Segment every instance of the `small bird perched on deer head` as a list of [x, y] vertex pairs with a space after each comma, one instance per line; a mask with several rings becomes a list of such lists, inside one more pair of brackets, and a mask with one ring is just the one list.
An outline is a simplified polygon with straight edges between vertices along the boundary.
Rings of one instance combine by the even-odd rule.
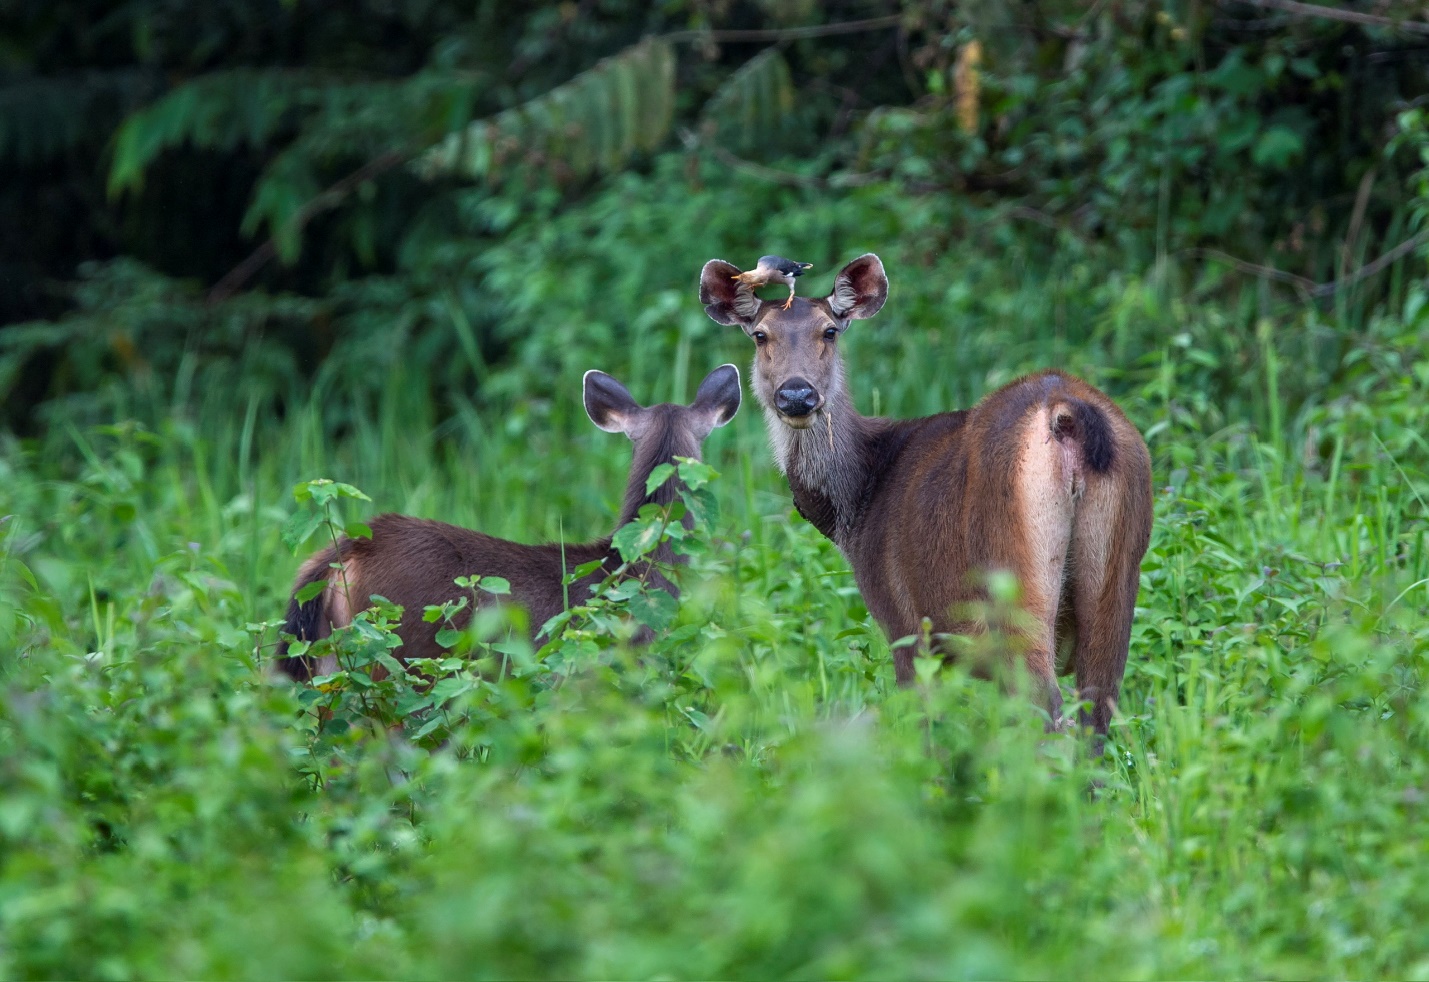
[[753, 290], [771, 283], [783, 283], [789, 287], [790, 293], [782, 309], [789, 310], [795, 295], [795, 279], [811, 268], [813, 264], [796, 262], [776, 255], [767, 255], [760, 258], [755, 268], [730, 277]]

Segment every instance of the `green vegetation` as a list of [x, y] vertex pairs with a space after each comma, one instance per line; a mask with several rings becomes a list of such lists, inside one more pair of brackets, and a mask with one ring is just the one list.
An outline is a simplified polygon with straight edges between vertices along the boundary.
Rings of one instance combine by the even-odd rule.
[[[350, 19], [299, 3], [141, 4], [71, 34], [64, 3], [20, 15], [3, 85], [44, 95], [0, 102], [0, 148], [18, 174], [0, 193], [15, 221], [0, 232], [7, 283], [0, 365], [0, 975], [28, 977], [1429, 977], [1429, 618], [1429, 295], [1413, 248], [1365, 273], [1362, 265], [1416, 235], [1424, 201], [1426, 75], [1413, 31], [1220, 4], [1027, 4], [1029, 22], [1000, 23], [1002, 4], [596, 4], [522, 6], [385, 3]], [[824, 290], [838, 264], [867, 249], [881, 254], [893, 283], [888, 307], [842, 340], [861, 410], [907, 416], [965, 405], [1025, 369], [1064, 365], [1112, 393], [1148, 437], [1159, 494], [1120, 715], [1100, 760], [1073, 736], [1048, 736], [1028, 702], [952, 668], [927, 687], [895, 690], [889, 653], [836, 550], [792, 511], [753, 403], [709, 439], [682, 600], [673, 612], [623, 587], [577, 612], [541, 652], [508, 640], [499, 617], [479, 624], [471, 660], [429, 664], [433, 688], [399, 677], [368, 687], [351, 666], [386, 657], [381, 608], [343, 644], [347, 667], [320, 695], [265, 674], [296, 563], [282, 530], [323, 535], [384, 510], [427, 515], [523, 541], [582, 541], [607, 532], [627, 473], [628, 444], [591, 426], [580, 406], [580, 372], [596, 366], [627, 380], [639, 401], [684, 400], [712, 366], [751, 357], [747, 339], [706, 319], [694, 295], [701, 262], [779, 251], [816, 264], [800, 293]], [[632, 94], [621, 124], [586, 149], [557, 146], [551, 118], [673, 72], [673, 102]], [[897, 14], [902, 27], [713, 48], [679, 33], [708, 27], [778, 29]], [[491, 158], [422, 156], [475, 123], [494, 127]], [[306, 217], [312, 196], [387, 153], [402, 159]], [[271, 232], [274, 260], [221, 296], [207, 294]], [[966, 46], [983, 39], [974, 133], [960, 129], [968, 98]], [[630, 616], [665, 628], [642, 650], [624, 643]], [[453, 599], [503, 583], [453, 584]]]

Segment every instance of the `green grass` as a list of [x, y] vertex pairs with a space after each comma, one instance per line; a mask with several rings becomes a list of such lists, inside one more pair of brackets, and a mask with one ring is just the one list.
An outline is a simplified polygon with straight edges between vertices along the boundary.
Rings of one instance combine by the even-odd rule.
[[[606, 534], [624, 481], [629, 445], [585, 421], [570, 372], [548, 393], [443, 411], [426, 402], [418, 364], [397, 359], [373, 404], [321, 390], [270, 420], [261, 394], [199, 386], [176, 407], [136, 390], [128, 414], [150, 425], [53, 425], [42, 439], [4, 444], [0, 475], [0, 973], [7, 976], [938, 977], [1429, 977], [1429, 757], [1425, 422], [1429, 377], [1417, 311], [1389, 316], [1272, 311], [1277, 336], [1227, 305], [1172, 305], [1132, 282], [1081, 331], [1056, 308], [1074, 301], [1085, 271], [1022, 284], [1011, 270], [991, 288], [976, 267], [947, 290], [913, 291], [898, 318], [855, 326], [846, 350], [861, 407], [908, 416], [963, 405], [1023, 368], [1064, 363], [1108, 388], [1149, 436], [1159, 491], [1124, 693], [1107, 758], [1088, 761], [1073, 738], [1046, 736], [1032, 707], [954, 669], [928, 690], [895, 691], [888, 652], [836, 551], [791, 511], [752, 402], [706, 445], [721, 509], [710, 552], [693, 565], [672, 638], [641, 653], [607, 645], [561, 681], [513, 678], [460, 700], [450, 742], [431, 753], [396, 737], [350, 734], [318, 762], [293, 689], [263, 680], [255, 624], [280, 618], [296, 561], [278, 539], [296, 481], [324, 475], [362, 487], [382, 509], [429, 515], [530, 542]], [[644, 399], [687, 397], [692, 380], [724, 360], [747, 364], [746, 340], [681, 309], [673, 328], [587, 353]], [[1351, 340], [1345, 351], [1303, 341], [1329, 331]]]

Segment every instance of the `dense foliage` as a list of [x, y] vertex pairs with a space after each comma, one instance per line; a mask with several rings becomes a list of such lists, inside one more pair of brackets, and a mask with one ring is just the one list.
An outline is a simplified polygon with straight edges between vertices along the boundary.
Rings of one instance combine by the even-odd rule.
[[[1277, 0], [670, 2], [475, 3], [144, 0], [113, 9], [36, 1], [6, 7], [0, 60], [0, 593], [0, 974], [31, 977], [432, 976], [1425, 977], [1429, 845], [1429, 453], [1429, 295], [1419, 281], [1429, 155], [1423, 22], [1406, 4], [1360, 2], [1315, 11]], [[896, 691], [888, 651], [836, 550], [793, 512], [752, 404], [705, 445], [714, 472], [685, 466], [699, 516], [677, 607], [626, 583], [583, 599], [537, 651], [486, 617], [421, 679], [366, 676], [393, 644], [381, 604], [338, 642], [342, 669], [315, 689], [275, 681], [267, 671], [295, 563], [284, 528], [316, 549], [326, 531], [389, 510], [437, 517], [523, 541], [576, 541], [612, 531], [629, 448], [584, 418], [579, 377], [591, 366], [616, 372], [642, 402], [684, 398], [710, 367], [749, 358], [748, 340], [707, 320], [694, 297], [701, 262], [780, 252], [817, 264], [800, 292], [827, 290], [832, 269], [866, 249], [882, 255], [893, 285], [887, 308], [841, 340], [861, 410], [910, 416], [967, 404], [1023, 370], [1054, 364], [1081, 373], [1119, 399], [1152, 447], [1158, 498], [1124, 695], [1106, 757], [1090, 759], [1075, 736], [1048, 736], [1026, 700], [951, 668], [925, 687]], [[621, 540], [637, 552], [674, 524], [651, 512]], [[486, 578], [452, 588], [454, 604], [505, 586]], [[627, 644], [636, 621], [660, 628], [650, 647]]]

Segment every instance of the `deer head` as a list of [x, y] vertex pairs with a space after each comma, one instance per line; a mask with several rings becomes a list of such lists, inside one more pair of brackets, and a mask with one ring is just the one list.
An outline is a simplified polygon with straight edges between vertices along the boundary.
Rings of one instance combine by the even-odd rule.
[[831, 396], [842, 393], [844, 385], [837, 340], [853, 320], [873, 317], [886, 301], [888, 285], [883, 265], [872, 252], [852, 261], [836, 275], [833, 291], [825, 299], [796, 298], [786, 311], [781, 303], [761, 301], [747, 286], [732, 279], [741, 271], [724, 260], [712, 260], [703, 267], [700, 284], [700, 299], [710, 317], [720, 324], [739, 326], [757, 344], [752, 385], [757, 399], [778, 422], [796, 431], [808, 428]]

